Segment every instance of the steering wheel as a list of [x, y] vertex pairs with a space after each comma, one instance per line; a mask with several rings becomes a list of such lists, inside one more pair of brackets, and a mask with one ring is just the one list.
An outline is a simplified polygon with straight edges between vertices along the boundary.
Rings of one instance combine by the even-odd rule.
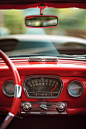
[[4, 61], [11, 71], [13, 75], [15, 87], [14, 96], [12, 105], [8, 114], [4, 120], [0, 127], [0, 129], [4, 129], [9, 125], [12, 120], [14, 116], [16, 116], [18, 110], [20, 105], [21, 100], [21, 96], [22, 90], [20, 77], [18, 72], [15, 66], [14, 65], [5, 53], [0, 50], [0, 56]]

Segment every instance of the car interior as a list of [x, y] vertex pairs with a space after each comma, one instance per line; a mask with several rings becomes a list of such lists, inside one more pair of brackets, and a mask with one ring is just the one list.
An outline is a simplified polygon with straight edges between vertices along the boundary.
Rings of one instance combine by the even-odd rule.
[[86, 117], [86, 54], [86, 0], [1, 0], [0, 3], [0, 129], [29, 129], [56, 129], [85, 129], [86, 127], [85, 123]]

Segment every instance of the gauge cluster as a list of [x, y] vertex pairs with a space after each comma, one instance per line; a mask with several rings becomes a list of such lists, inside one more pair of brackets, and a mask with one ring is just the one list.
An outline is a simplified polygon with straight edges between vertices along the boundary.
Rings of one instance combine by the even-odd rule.
[[46, 76], [39, 75], [41, 76], [32, 76], [32, 77], [30, 76], [26, 77], [24, 81], [23, 86], [25, 92], [28, 98], [30, 97], [33, 98], [33, 97], [38, 98], [54, 98], [54, 97], [58, 98], [63, 88], [63, 83], [61, 78], [57, 76], [53, 76], [47, 75], [48, 76], [44, 75]]
[[[27, 97], [30, 98], [57, 98], [59, 97], [61, 93], [63, 88], [64, 88], [63, 80], [58, 76], [51, 75], [53, 76], [47, 75], [38, 75], [40, 76], [35, 75], [33, 76], [28, 76], [24, 79], [23, 84], [23, 88]], [[72, 97], [80, 97], [82, 94], [84, 90], [83, 85], [80, 81], [76, 80], [71, 80], [68, 84], [67, 88], [68, 94]], [[5, 95], [9, 97], [13, 97], [14, 95], [14, 84], [13, 80], [7, 80], [3, 85], [2, 90]]]

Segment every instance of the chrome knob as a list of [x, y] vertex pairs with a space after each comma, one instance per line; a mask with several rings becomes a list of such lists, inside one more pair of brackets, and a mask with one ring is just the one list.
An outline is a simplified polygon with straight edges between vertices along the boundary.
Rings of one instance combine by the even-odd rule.
[[27, 102], [26, 102], [22, 104], [22, 107], [23, 111], [27, 112], [27, 111], [31, 110], [31, 106], [32, 108], [31, 103]]
[[57, 111], [60, 112], [64, 112], [66, 108], [66, 104], [61, 102], [59, 102], [56, 107]]
[[40, 108], [43, 110], [48, 110], [47, 105], [45, 104], [40, 104]]

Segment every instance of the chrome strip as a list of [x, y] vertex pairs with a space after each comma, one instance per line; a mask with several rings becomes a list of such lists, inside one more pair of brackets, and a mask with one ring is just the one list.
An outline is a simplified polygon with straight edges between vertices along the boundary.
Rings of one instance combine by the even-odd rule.
[[21, 98], [22, 88], [22, 87], [17, 84], [16, 83], [15, 88], [14, 97]]
[[45, 56], [39, 57], [41, 56], [38, 56], [34, 57], [29, 57], [28, 60], [30, 62], [58, 62], [58, 58], [56, 57]]
[[14, 117], [14, 114], [10, 112], [8, 114], [13, 117]]
[[53, 114], [51, 115], [60, 114], [67, 114], [67, 112], [60, 112], [62, 113], [56, 112], [21, 112], [21, 114], [37, 114], [44, 115], [48, 115]]

